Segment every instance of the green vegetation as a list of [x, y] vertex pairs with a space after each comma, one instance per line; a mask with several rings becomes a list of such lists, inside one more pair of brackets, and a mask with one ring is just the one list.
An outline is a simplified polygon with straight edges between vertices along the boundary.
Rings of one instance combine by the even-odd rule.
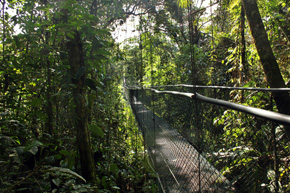
[[[289, 26], [290, 14], [290, 4], [288, 0], [258, 0], [256, 9], [244, 5], [254, 2], [249, 0], [222, 0], [211, 5], [204, 5], [200, 2], [183, 0], [148, 1], [142, 0], [58, 0], [1, 0], [0, 61], [0, 192], [158, 192], [158, 187], [155, 176], [148, 165], [142, 139], [122, 89], [124, 75], [129, 86], [137, 85], [141, 86], [183, 84], [218, 85], [253, 87], [289, 87], [290, 77], [290, 30]], [[232, 145], [226, 152], [239, 152], [230, 148], [245, 145], [239, 139], [246, 141], [253, 138], [252, 131], [260, 134], [253, 137], [258, 141], [267, 141], [273, 132], [280, 136], [279, 148], [280, 166], [268, 172], [269, 180], [268, 189], [272, 191], [270, 182], [279, 170], [279, 191], [289, 191], [289, 143], [290, 129], [277, 127], [273, 128], [256, 120], [250, 121], [245, 115], [232, 111], [223, 111], [213, 108], [208, 108], [208, 112], [204, 112], [206, 122], [210, 122], [215, 131], [210, 130], [205, 132], [216, 132], [215, 140], [222, 146], [223, 142]], [[276, 95], [237, 91], [227, 92], [218, 91], [210, 94], [222, 99], [286, 114], [290, 114], [289, 94]], [[261, 159], [270, 155], [273, 150], [270, 144], [257, 143], [252, 145], [241, 160], [234, 160], [231, 168], [223, 168], [224, 173], [234, 175], [244, 163], [251, 163], [253, 154]], [[132, 37], [120, 44], [114, 40], [111, 33], [132, 18], [139, 23], [137, 27], [138, 36]], [[185, 121], [188, 115], [183, 117]]]

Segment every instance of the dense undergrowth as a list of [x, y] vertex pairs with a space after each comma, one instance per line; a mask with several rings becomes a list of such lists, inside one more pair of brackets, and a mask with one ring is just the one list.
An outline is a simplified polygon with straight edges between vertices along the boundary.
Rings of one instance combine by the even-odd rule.
[[[97, 173], [97, 184], [87, 184], [86, 181], [79, 173], [80, 166], [78, 162], [78, 153], [75, 148], [75, 138], [74, 133], [68, 130], [63, 133], [58, 133], [58, 139], [46, 133], [42, 133], [36, 138], [31, 132], [29, 136], [23, 136], [23, 132], [27, 132], [28, 125], [26, 125], [17, 120], [7, 119], [1, 119], [0, 152], [1, 188], [0, 192], [88, 192], [93, 192], [97, 190], [99, 192], [158, 192], [158, 187], [154, 173], [149, 167], [147, 157], [145, 153], [141, 136], [136, 125], [134, 117], [128, 104], [122, 97], [120, 88], [114, 92], [109, 92], [111, 97], [115, 94], [117, 102], [107, 109], [109, 112], [98, 112], [103, 114], [99, 119], [105, 120], [99, 124], [91, 124], [90, 126], [94, 155], [94, 161]], [[26, 142], [20, 142], [20, 138], [22, 138]], [[115, 105], [119, 107], [112, 107]]]

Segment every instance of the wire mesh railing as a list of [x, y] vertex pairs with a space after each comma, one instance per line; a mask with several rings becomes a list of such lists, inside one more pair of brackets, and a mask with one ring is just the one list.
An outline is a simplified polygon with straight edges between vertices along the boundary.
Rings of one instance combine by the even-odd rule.
[[[284, 130], [290, 122], [290, 117], [271, 112], [275, 107], [270, 92], [288, 92], [288, 90], [246, 89], [239, 94], [244, 105], [264, 107], [264, 110], [243, 106], [246, 110], [233, 107], [234, 104], [226, 101], [234, 98], [232, 89], [212, 88], [178, 85], [176, 86], [158, 87], [158, 90], [152, 89], [129, 89], [131, 103], [134, 110], [145, 140], [150, 157], [159, 176], [165, 192], [285, 192], [290, 191], [289, 177], [290, 145]], [[213, 98], [222, 98], [225, 100], [217, 100]], [[217, 104], [222, 101], [226, 104]]]

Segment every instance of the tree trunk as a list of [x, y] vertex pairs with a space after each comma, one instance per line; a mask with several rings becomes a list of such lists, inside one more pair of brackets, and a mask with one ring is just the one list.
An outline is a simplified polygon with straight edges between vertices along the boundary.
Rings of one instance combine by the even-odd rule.
[[46, 108], [47, 118], [46, 125], [47, 131], [52, 137], [53, 133], [53, 112], [51, 95], [52, 95], [51, 78], [51, 65], [48, 57], [47, 60], [47, 84], [46, 97], [47, 103]]
[[240, 23], [241, 39], [241, 62], [242, 68], [241, 81], [244, 82], [248, 81], [248, 70], [246, 62], [246, 49], [245, 32], [245, 15], [243, 6], [242, 4], [241, 11], [241, 19]]
[[75, 114], [76, 118], [75, 123], [77, 131], [77, 143], [80, 159], [81, 168], [82, 172], [82, 176], [90, 183], [96, 183], [95, 169], [90, 142], [89, 134], [88, 129], [88, 118], [86, 112], [87, 108], [86, 107], [85, 77], [86, 78], [85, 68], [82, 43], [78, 32], [74, 31], [73, 35], [74, 37], [73, 39], [68, 37], [69, 40], [67, 44], [69, 60], [69, 63], [71, 70], [72, 83], [74, 84], [73, 93], [75, 104]]
[[190, 53], [191, 71], [191, 83], [192, 85], [196, 85], [197, 83], [197, 71], [195, 59], [195, 48], [194, 31], [194, 27], [193, 25], [194, 21], [192, 13], [191, 15], [192, 9], [191, 3], [188, 7], [188, 19], [189, 35], [190, 41], [189, 39], [190, 47]]
[[[143, 44], [142, 37], [143, 33], [141, 33], [140, 36], [140, 46], [139, 44], [140, 50], [140, 66], [138, 72], [139, 70], [138, 74], [140, 74], [140, 79], [139, 77], [140, 81], [140, 87], [143, 88], [143, 75], [144, 77], [143, 70]], [[142, 23], [141, 24], [141, 31], [142, 29]], [[140, 21], [141, 23], [142, 21], [142, 20]]]
[[[250, 27], [253, 38], [262, 64], [267, 81], [268, 85], [272, 88], [281, 88], [285, 87], [285, 83], [283, 79], [277, 62], [269, 42], [268, 37], [263, 24], [257, 5], [256, 0], [242, 0], [244, 8]], [[289, 94], [285, 92], [277, 93], [274, 92], [273, 95], [275, 101], [279, 112], [285, 114], [290, 114], [290, 99]], [[286, 127], [286, 132], [289, 138], [290, 136], [290, 128]]]

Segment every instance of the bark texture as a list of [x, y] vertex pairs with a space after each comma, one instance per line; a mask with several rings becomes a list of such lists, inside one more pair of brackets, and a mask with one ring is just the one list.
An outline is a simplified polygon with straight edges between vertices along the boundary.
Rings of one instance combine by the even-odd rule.
[[51, 77], [51, 65], [49, 60], [47, 57], [47, 86], [46, 95], [47, 105], [46, 107], [47, 119], [46, 123], [47, 131], [50, 135], [53, 135], [53, 115], [52, 98], [52, 94]]
[[[258, 8], [256, 0], [242, 0], [243, 5], [250, 27], [253, 38], [255, 42], [256, 47], [265, 73], [268, 85], [272, 88], [281, 88], [285, 87], [285, 83], [283, 79], [277, 62], [272, 49], [269, 42], [268, 37], [263, 24]], [[273, 96], [279, 112], [285, 114], [290, 114], [290, 99], [289, 94], [285, 92], [277, 93], [273, 92]], [[288, 137], [290, 137], [290, 128], [286, 126], [286, 132]]]
[[241, 7], [240, 24], [241, 40], [241, 62], [242, 68], [241, 81], [243, 82], [248, 81], [248, 69], [246, 59], [246, 49], [245, 32], [245, 15], [243, 6]]
[[68, 38], [69, 40], [67, 44], [69, 60], [69, 64], [71, 69], [72, 82], [74, 85], [73, 91], [73, 95], [75, 103], [75, 114], [76, 118], [75, 123], [77, 131], [77, 143], [79, 152], [82, 175], [88, 182], [92, 183], [96, 183], [95, 169], [90, 142], [89, 134], [88, 129], [88, 118], [86, 112], [87, 107], [86, 106], [86, 102], [85, 98], [86, 96], [85, 87], [86, 89], [85, 80], [86, 76], [85, 69], [83, 52], [83, 48], [79, 33], [76, 30], [74, 33], [74, 38]]

